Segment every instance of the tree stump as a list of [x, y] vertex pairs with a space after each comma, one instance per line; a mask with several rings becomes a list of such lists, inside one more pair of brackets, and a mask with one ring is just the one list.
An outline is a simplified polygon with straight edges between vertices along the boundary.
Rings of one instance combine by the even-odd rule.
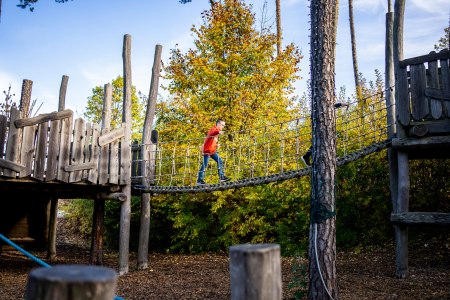
[[230, 247], [230, 265], [231, 287], [231, 299], [236, 300], [240, 299], [245, 300], [281, 300], [282, 296], [281, 270], [280, 257], [280, 246], [276, 244], [245, 244]]
[[110, 300], [114, 299], [117, 279], [117, 273], [112, 269], [98, 266], [80, 265], [58, 265], [52, 268], [38, 268], [29, 273], [25, 299], [30, 300], [58, 299], [65, 300], [85, 299], [96, 300]]

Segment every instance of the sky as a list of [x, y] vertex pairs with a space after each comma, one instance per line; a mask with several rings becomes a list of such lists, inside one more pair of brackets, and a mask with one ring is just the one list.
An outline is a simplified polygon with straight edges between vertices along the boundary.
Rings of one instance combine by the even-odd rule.
[[[39, 113], [57, 111], [60, 85], [63, 74], [69, 76], [65, 107], [73, 110], [77, 116], [82, 116], [93, 88], [108, 83], [123, 73], [122, 56], [123, 36], [128, 33], [132, 36], [131, 54], [132, 74], [132, 84], [144, 94], [148, 96], [155, 48], [158, 43], [163, 46], [162, 61], [167, 64], [170, 52], [176, 45], [184, 52], [193, 47], [194, 38], [190, 30], [193, 25], [202, 25], [201, 12], [210, 7], [208, 0], [196, 0], [184, 5], [175, 0], [74, 0], [63, 4], [48, 0], [39, 0], [33, 12], [16, 7], [20, 0], [7, 0], [2, 3], [0, 30], [0, 92], [7, 90], [10, 84], [16, 102], [20, 101], [20, 93], [23, 79], [33, 80], [32, 99], [37, 99], [38, 104], [43, 103]], [[375, 68], [384, 74], [385, 17], [387, 10], [387, 0], [354, 0], [354, 13], [359, 70], [368, 80], [374, 80]], [[449, 26], [450, 0], [407, 0], [405, 13], [404, 58], [428, 54], [444, 33], [444, 28]], [[283, 44], [296, 43], [304, 57], [300, 65], [302, 79], [295, 83], [295, 95], [302, 95], [306, 90], [309, 77], [309, 35], [310, 31], [309, 0], [281, 0], [281, 20], [283, 31]], [[348, 11], [348, 1], [340, 0], [336, 60], [336, 87], [346, 86], [348, 96], [354, 92], [353, 74]], [[260, 27], [264, 0], [246, 0], [246, 4], [251, 4], [256, 15], [256, 27]], [[270, 23], [275, 23], [275, 0], [268, 0], [266, 17]], [[169, 96], [160, 88], [161, 97]]]

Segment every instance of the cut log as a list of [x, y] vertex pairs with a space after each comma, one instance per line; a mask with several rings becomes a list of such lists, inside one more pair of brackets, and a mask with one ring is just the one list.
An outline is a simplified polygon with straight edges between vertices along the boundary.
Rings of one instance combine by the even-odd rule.
[[231, 288], [231, 299], [253, 300], [274, 299], [282, 299], [281, 278], [280, 247], [276, 244], [245, 244], [245, 245], [230, 246], [230, 266]]
[[72, 300], [79, 299], [84, 299], [109, 300], [114, 299], [117, 280], [117, 273], [112, 269], [98, 266], [76, 265], [60, 265], [52, 268], [39, 268], [30, 272], [26, 290], [26, 299], [31, 300], [58, 299]]

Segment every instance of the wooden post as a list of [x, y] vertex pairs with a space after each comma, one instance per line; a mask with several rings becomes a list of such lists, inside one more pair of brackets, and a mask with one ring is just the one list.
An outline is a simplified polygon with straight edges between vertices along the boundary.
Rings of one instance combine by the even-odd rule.
[[[104, 224], [105, 203], [105, 199], [101, 199], [101, 196], [94, 200], [93, 221], [90, 255], [90, 264], [103, 265], [103, 246]], [[110, 129], [111, 120], [112, 94], [112, 87], [110, 83], [104, 85], [103, 109], [102, 112], [102, 134], [107, 133]], [[107, 176], [109, 151], [109, 144], [101, 147], [101, 156], [99, 180], [99, 184], [107, 183]]]
[[25, 79], [23, 80], [22, 89], [20, 103], [19, 107], [21, 114], [21, 118], [25, 118], [29, 117], [29, 113], [31, 98], [32, 87], [33, 83], [31, 80]]
[[65, 106], [66, 94], [68, 84], [69, 76], [65, 75], [63, 75], [60, 87], [59, 100], [58, 111], [62, 111], [65, 110]]
[[[33, 83], [31, 80], [25, 79], [23, 81], [21, 94], [20, 105], [19, 103], [20, 118], [26, 118], [28, 117], [31, 99], [32, 87]], [[23, 143], [23, 133], [24, 129], [17, 131], [17, 148], [18, 154], [16, 158], [16, 162], [23, 165], [25, 164], [25, 159], [23, 162], [21, 153], [24, 151], [22, 151]], [[11, 129], [11, 125], [10, 123], [10, 127]]]
[[65, 300], [85, 299], [108, 300], [114, 299], [117, 282], [117, 274], [113, 269], [95, 266], [77, 265], [58, 265], [52, 268], [38, 268], [30, 272], [28, 279], [26, 290], [26, 300], [33, 300], [58, 299]]
[[123, 48], [124, 91], [122, 120], [123, 126], [126, 126], [125, 130], [125, 134], [121, 144], [121, 164], [120, 168], [121, 172], [120, 182], [123, 186], [122, 192], [127, 196], [127, 200], [122, 202], [120, 216], [120, 230], [119, 253], [119, 274], [121, 275], [128, 272], [129, 264], [129, 247], [130, 229], [131, 207], [131, 127], [132, 123], [131, 116], [131, 93], [132, 89], [131, 72], [131, 35], [126, 34], [124, 37]]
[[231, 299], [236, 300], [273, 300], [282, 299], [281, 265], [280, 262], [280, 246], [276, 244], [245, 244], [230, 247], [230, 267], [231, 289]]
[[[161, 65], [161, 58], [162, 46], [157, 44], [155, 48], [154, 61], [152, 71], [152, 75], [147, 107], [143, 130], [141, 155], [142, 159], [141, 176], [142, 174], [142, 185], [147, 186], [154, 177], [155, 173], [155, 164], [153, 163], [155, 156], [155, 145], [152, 144], [151, 137], [152, 126], [154, 118], [156, 106]], [[137, 265], [138, 269], [146, 269], [148, 266], [148, 250], [150, 227], [150, 217], [151, 207], [150, 203], [151, 197], [151, 193], [143, 193], [141, 197], [141, 211], [140, 224], [139, 241]]]
[[[52, 198], [50, 205], [49, 228], [48, 242], [47, 257], [48, 259], [53, 260], [56, 256], [56, 234], [57, 220], [58, 202], [58, 198]], [[65, 104], [66, 94], [69, 76], [63, 74], [61, 83], [59, 96], [58, 111], [62, 111], [65, 110]], [[60, 125], [59, 121], [57, 122], [52, 122], [52, 128], [56, 124]], [[56, 172], [56, 165], [54, 168]]]
[[[398, 194], [394, 206], [394, 212], [396, 213], [407, 212], [409, 204], [409, 169], [408, 154], [402, 151], [398, 151]], [[393, 40], [394, 48], [393, 52], [395, 75], [399, 79], [400, 69], [399, 61], [403, 60], [403, 31], [405, 4], [405, 0], [396, 0], [394, 7], [394, 23]], [[408, 275], [408, 227], [403, 225], [394, 225], [396, 245], [396, 276], [399, 278], [406, 278]], [[397, 136], [403, 139], [406, 135], [405, 130], [397, 119]], [[399, 109], [398, 105], [400, 102], [398, 89], [396, 89], [395, 97], [397, 109]]]
[[[391, 10], [390, 2], [389, 4], [389, 11], [386, 15], [386, 30], [385, 53], [385, 84], [386, 96], [385, 100], [387, 112], [386, 116], [387, 118], [387, 130], [388, 138], [394, 138], [396, 133], [395, 92], [395, 79], [393, 53], [393, 30], [394, 14]], [[397, 151], [392, 148], [387, 149], [389, 165], [390, 183], [391, 201], [394, 208], [398, 195], [398, 167]]]

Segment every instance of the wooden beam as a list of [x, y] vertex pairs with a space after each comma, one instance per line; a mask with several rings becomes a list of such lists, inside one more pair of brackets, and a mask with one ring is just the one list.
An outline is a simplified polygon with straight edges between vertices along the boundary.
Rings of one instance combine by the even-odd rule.
[[82, 163], [71, 165], [67, 165], [63, 168], [66, 172], [70, 172], [77, 171], [94, 169], [96, 167], [96, 163], [92, 162], [88, 163]]
[[121, 203], [120, 220], [119, 247], [119, 274], [122, 275], [129, 272], [129, 249], [130, 233], [131, 211], [131, 126], [132, 122], [131, 117], [131, 97], [132, 93], [131, 66], [131, 36], [127, 34], [124, 36], [123, 51], [123, 67], [124, 73], [123, 79], [124, 83], [123, 96], [123, 103], [122, 122], [125, 123], [125, 135], [121, 142], [120, 163], [120, 178], [119, 183], [125, 185], [121, 191], [127, 195], [127, 199]]
[[25, 166], [0, 158], [0, 166], [1, 168], [5, 168], [11, 170], [15, 172], [20, 172], [24, 170], [25, 168]]
[[407, 149], [418, 148], [426, 148], [443, 145], [450, 145], [450, 136], [429, 136], [431, 137], [415, 138], [396, 138], [392, 139], [392, 147], [395, 148]]
[[98, 141], [98, 145], [101, 147], [111, 143], [120, 139], [125, 136], [125, 130], [123, 125], [122, 127], [115, 129], [107, 133], [100, 136], [99, 135]]
[[428, 88], [425, 89], [425, 96], [433, 98], [438, 99], [449, 101], [450, 101], [450, 91], [440, 90], [442, 89], [428, 87]]
[[446, 49], [444, 49], [437, 53], [433, 51], [429, 54], [411, 58], [407, 59], [401, 60], [399, 62], [400, 67], [405, 67], [409, 65], [414, 65], [423, 63], [435, 60], [444, 59], [449, 59], [450, 57], [450, 50]]
[[439, 225], [450, 225], [450, 213], [426, 212], [405, 212], [403, 213], [392, 213], [390, 219], [394, 224], [411, 225], [422, 225], [426, 224]]
[[123, 202], [123, 201], [127, 200], [127, 195], [123, 193], [101, 193], [97, 194], [98, 199], [105, 200], [118, 200]]
[[16, 128], [21, 128], [27, 126], [36, 125], [44, 122], [63, 119], [71, 117], [73, 114], [72, 110], [67, 109], [60, 112], [54, 112], [46, 114], [42, 114], [32, 118], [24, 118], [13, 121]]
[[[156, 45], [155, 50], [150, 89], [145, 119], [143, 129], [141, 157], [142, 157], [141, 170], [142, 179], [141, 184], [146, 185], [150, 180], [154, 180], [156, 165], [154, 162], [156, 156], [153, 150], [157, 147], [152, 143], [151, 138], [152, 126], [155, 113], [159, 82], [161, 65], [161, 61], [162, 45]], [[148, 266], [148, 250], [150, 227], [150, 202], [151, 198], [150, 193], [143, 193], [141, 197], [141, 210], [140, 223], [139, 242], [137, 264], [138, 269], [146, 269]]]

